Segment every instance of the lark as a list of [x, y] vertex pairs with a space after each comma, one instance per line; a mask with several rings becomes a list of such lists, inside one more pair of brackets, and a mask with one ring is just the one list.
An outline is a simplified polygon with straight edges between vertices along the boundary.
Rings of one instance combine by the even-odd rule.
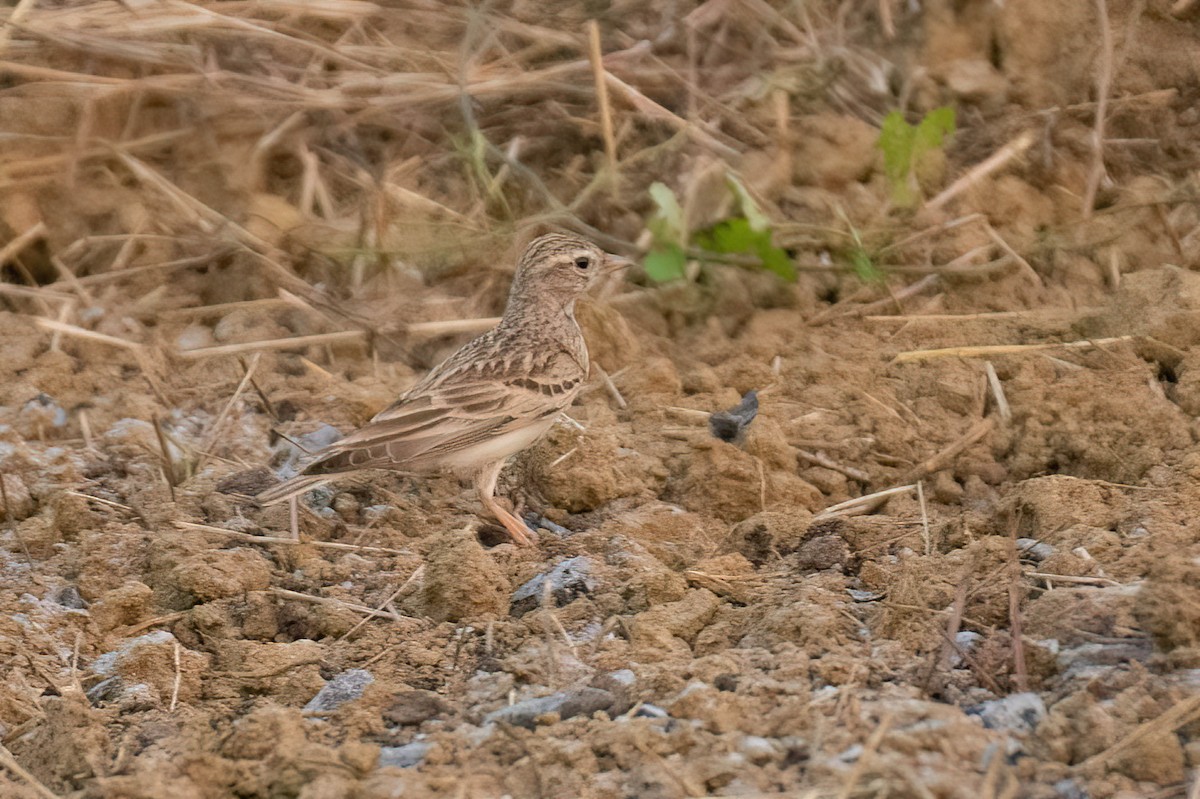
[[630, 264], [626, 259], [608, 254], [588, 241], [571, 235], [548, 234], [531, 241], [520, 260], [502, 319], [497, 326], [461, 347], [366, 425], [320, 451], [301, 473], [255, 497], [266, 505], [294, 497], [339, 474], [377, 468], [419, 475], [448, 471], [470, 478], [486, 511], [498, 520], [519, 545], [533, 544], [528, 527], [495, 498], [496, 483], [507, 458], [531, 445], [553, 425], [560, 413], [570, 405], [584, 385], [590, 368], [587, 346], [574, 314], [576, 301], [601, 278]]

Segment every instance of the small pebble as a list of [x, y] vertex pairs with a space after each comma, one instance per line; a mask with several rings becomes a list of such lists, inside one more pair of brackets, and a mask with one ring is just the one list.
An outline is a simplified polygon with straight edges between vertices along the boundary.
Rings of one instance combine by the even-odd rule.
[[107, 652], [99, 656], [92, 662], [91, 671], [97, 675], [108, 676], [114, 675], [120, 662], [128, 657], [141, 647], [156, 646], [174, 643], [175, 638], [169, 631], [159, 630], [136, 637], [125, 642], [119, 649]]
[[485, 724], [500, 722], [531, 729], [535, 728], [539, 722], [551, 714], [556, 714], [560, 720], [582, 715], [589, 716], [595, 712], [611, 708], [616, 700], [611, 692], [597, 688], [583, 687], [523, 701], [488, 714], [484, 719]]
[[1073, 779], [1068, 778], [1061, 780], [1054, 784], [1054, 790], [1061, 799], [1089, 799], [1089, 794]]
[[276, 471], [279, 479], [287, 479], [296, 475], [299, 471], [299, 463], [310, 454], [324, 448], [343, 437], [338, 429], [325, 423], [315, 430], [294, 439], [295, 443], [281, 437], [275, 444], [276, 458], [282, 457], [283, 461]]
[[211, 330], [206, 326], [194, 323], [187, 326], [176, 338], [176, 347], [181, 351], [187, 351], [209, 346], [215, 343], [215, 339]]
[[386, 767], [411, 768], [421, 764], [428, 752], [432, 748], [432, 744], [422, 741], [416, 741], [411, 743], [396, 747], [381, 747], [379, 755], [378, 764], [379, 768]]
[[1030, 692], [1021, 692], [999, 699], [988, 701], [966, 709], [967, 714], [977, 716], [986, 728], [1024, 734], [1033, 732], [1047, 714], [1046, 707], [1040, 695]]
[[1051, 545], [1029, 538], [1019, 538], [1016, 543], [1020, 556], [1041, 562], [1055, 553], [1055, 548]]
[[634, 713], [634, 717], [650, 718], [655, 719], [666, 719], [670, 718], [669, 712], [659, 706], [647, 703], [642, 703]]
[[747, 735], [742, 738], [738, 745], [739, 751], [752, 762], [760, 765], [776, 758], [781, 754], [782, 750], [775, 742], [761, 736]]
[[374, 678], [368, 671], [361, 669], [351, 669], [337, 675], [324, 686], [302, 709], [306, 712], [329, 712], [348, 702], [360, 698], [368, 686], [374, 682]]
[[964, 662], [963, 653], [970, 653], [982, 639], [982, 635], [974, 631], [960, 631], [955, 636], [956, 649], [950, 654], [950, 664], [952, 668], [958, 668], [962, 666]]
[[587, 594], [595, 589], [596, 584], [592, 575], [593, 567], [591, 561], [585, 556], [578, 556], [561, 562], [548, 572], [537, 575], [519, 588], [511, 595], [510, 614], [519, 617], [539, 607], [549, 584], [549, 591], [555, 602], [556, 606], [560, 607], [579, 597]]

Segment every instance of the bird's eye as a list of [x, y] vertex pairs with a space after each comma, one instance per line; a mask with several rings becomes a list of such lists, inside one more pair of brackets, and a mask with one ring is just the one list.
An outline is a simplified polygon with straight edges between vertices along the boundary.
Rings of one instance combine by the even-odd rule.
[[591, 265], [591, 259], [584, 256], [582, 256], [575, 259], [574, 264], [579, 270], [587, 270]]

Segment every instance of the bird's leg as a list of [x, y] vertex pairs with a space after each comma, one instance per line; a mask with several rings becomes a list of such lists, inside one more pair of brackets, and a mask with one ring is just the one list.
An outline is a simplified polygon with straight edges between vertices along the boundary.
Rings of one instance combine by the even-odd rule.
[[494, 496], [497, 480], [504, 463], [501, 461], [484, 467], [475, 475], [475, 486], [478, 496], [486, 511], [499, 521], [510, 534], [516, 543], [523, 545], [531, 545], [535, 543], [531, 536], [528, 528], [522, 521], [502, 507]]

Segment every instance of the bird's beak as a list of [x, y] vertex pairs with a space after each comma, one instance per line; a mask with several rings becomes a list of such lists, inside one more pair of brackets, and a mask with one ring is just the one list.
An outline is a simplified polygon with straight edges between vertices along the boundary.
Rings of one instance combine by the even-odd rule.
[[607, 253], [605, 261], [605, 270], [605, 274], [618, 272], [635, 265], [634, 261], [626, 257]]

